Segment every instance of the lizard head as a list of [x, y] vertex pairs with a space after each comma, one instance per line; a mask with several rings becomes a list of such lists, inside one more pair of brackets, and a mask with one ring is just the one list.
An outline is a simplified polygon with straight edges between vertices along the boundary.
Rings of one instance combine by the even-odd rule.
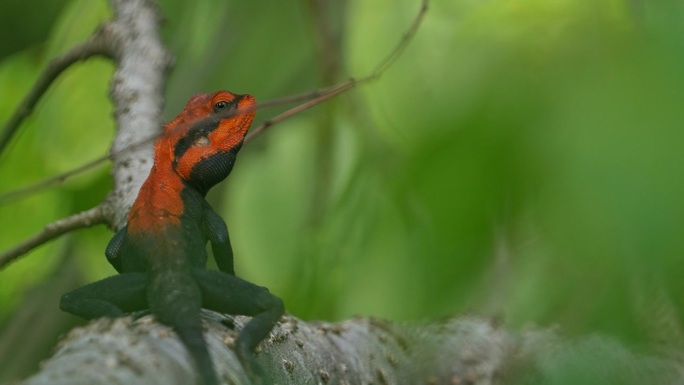
[[183, 111], [172, 121], [164, 127], [164, 133], [157, 146], [164, 147], [164, 152], [170, 155], [175, 172], [186, 182], [204, 194], [213, 186], [227, 177], [233, 166], [237, 153], [254, 118], [256, 101], [251, 95], [239, 95], [224, 91], [219, 91], [212, 94], [199, 94], [190, 98]]

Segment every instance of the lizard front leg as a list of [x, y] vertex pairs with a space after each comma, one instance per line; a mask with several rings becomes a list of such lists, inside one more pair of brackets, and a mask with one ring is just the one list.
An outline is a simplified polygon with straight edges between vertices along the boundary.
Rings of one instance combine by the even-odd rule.
[[121, 261], [120, 251], [126, 237], [127, 230], [127, 226], [124, 226], [116, 232], [112, 239], [109, 242], [105, 250], [105, 254], [108, 260], [112, 266], [116, 269], [118, 273], [122, 273], [122, 259]]
[[223, 219], [206, 203], [204, 210], [203, 223], [203, 229], [205, 236], [209, 239], [216, 264], [220, 271], [234, 275], [233, 253], [228, 232], [227, 227]]

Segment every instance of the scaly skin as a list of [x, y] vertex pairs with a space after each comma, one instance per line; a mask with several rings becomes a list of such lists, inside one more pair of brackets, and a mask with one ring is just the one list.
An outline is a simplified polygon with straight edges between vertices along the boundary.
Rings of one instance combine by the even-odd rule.
[[[205, 385], [219, 384], [201, 329], [200, 309], [204, 308], [228, 314], [253, 316], [236, 340], [236, 350], [248, 373], [256, 374], [259, 370], [253, 361], [252, 352], [269, 333], [284, 311], [283, 302], [265, 289], [234, 276], [232, 249], [225, 223], [206, 201], [205, 196], [210, 188], [227, 177], [231, 170], [246, 133], [253, 120], [255, 101], [251, 95], [236, 95], [226, 91], [220, 91], [213, 94], [201, 94], [193, 96], [179, 115], [164, 127], [164, 134], [156, 141], [154, 165], [129, 213], [127, 225], [118, 231], [108, 245], [105, 253], [109, 261], [120, 274], [85, 286], [63, 295], [60, 305], [61, 309], [84, 318], [119, 317], [127, 313], [149, 309], [159, 321], [174, 329], [194, 359], [201, 382]], [[220, 271], [205, 269], [207, 258], [206, 248], [207, 240], [211, 243], [213, 254]]]

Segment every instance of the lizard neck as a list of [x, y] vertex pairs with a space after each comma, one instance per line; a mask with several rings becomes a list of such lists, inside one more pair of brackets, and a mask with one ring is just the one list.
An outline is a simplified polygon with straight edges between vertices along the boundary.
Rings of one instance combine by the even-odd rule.
[[148, 177], [142, 186], [128, 216], [128, 231], [132, 233], [148, 232], [163, 229], [171, 225], [180, 225], [181, 217], [185, 209], [181, 193], [188, 187], [174, 169], [168, 155], [161, 149], [162, 145], [158, 142], [155, 154], [155, 161]]

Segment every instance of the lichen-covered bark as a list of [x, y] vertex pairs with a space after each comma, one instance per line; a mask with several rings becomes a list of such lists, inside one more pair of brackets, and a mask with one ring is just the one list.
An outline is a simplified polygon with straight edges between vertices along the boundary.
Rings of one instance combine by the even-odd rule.
[[[514, 338], [486, 321], [473, 319], [455, 320], [437, 325], [419, 326], [403, 326], [375, 319], [357, 318], [338, 323], [305, 322], [287, 315], [257, 351], [258, 361], [269, 375], [268, 384], [377, 384], [460, 383], [491, 384], [498, 375], [508, 351], [517, 343]], [[186, 352], [170, 329], [155, 322], [149, 315], [140, 319], [99, 320], [86, 327], [72, 331], [61, 344], [52, 358], [44, 364], [42, 372], [24, 383], [33, 385], [48, 384], [190, 384], [194, 383], [194, 372]], [[227, 317], [212, 313], [207, 322], [206, 336], [220, 376], [228, 384], [249, 384], [248, 379], [231, 350], [233, 342], [246, 317]]]
[[[256, 352], [258, 361], [268, 374], [267, 384], [334, 384], [345, 385], [378, 384], [472, 384], [680, 384], [684, 378], [684, 371], [674, 352], [647, 355], [633, 352], [613, 339], [597, 336], [566, 340], [549, 330], [542, 330], [514, 333], [487, 320], [466, 317], [425, 325], [408, 325], [368, 318], [356, 318], [338, 323], [306, 322], [286, 315]], [[128, 318], [95, 321], [85, 327], [73, 330], [58, 347], [53, 357], [44, 363], [41, 372], [22, 383], [26, 385], [96, 384], [195, 384], [195, 376], [189, 356], [170, 328], [156, 323], [150, 315], [136, 320]], [[232, 350], [232, 342], [248, 318], [230, 317], [207, 312], [205, 334], [221, 380], [226, 384], [244, 385], [250, 383]]]
[[115, 107], [114, 114], [117, 130], [111, 152], [114, 162], [113, 166], [114, 190], [110, 195], [108, 201], [112, 208], [111, 215], [111, 223], [115, 229], [124, 225], [126, 216], [134, 200], [152, 165], [152, 149], [154, 140], [161, 130], [161, 114], [163, 106], [163, 91], [172, 60], [160, 40], [159, 29], [161, 18], [155, 2], [150, 0], [110, 0], [114, 13], [114, 18], [103, 26], [102, 32], [112, 47], [113, 56], [116, 61], [116, 71], [113, 77], [110, 91]]

